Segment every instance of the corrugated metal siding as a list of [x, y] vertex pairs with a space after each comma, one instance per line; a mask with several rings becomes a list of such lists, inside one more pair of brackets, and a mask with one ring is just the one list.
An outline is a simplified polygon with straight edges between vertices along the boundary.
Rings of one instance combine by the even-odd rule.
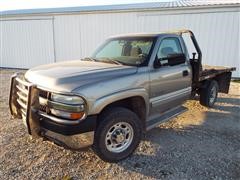
[[171, 14], [173, 15], [156, 14], [156, 12], [149, 12], [139, 13], [135, 12], [127, 13], [103, 14], [91, 14], [64, 16], [55, 16], [56, 53], [56, 57], [57, 61], [60, 61], [68, 59], [79, 59], [90, 55], [103, 40], [109, 36], [112, 35], [124, 33], [164, 31], [164, 30], [181, 29], [190, 29], [194, 31], [198, 40], [203, 53], [203, 63], [214, 65], [234, 66], [238, 68], [238, 72], [234, 72], [234, 76], [240, 77], [240, 67], [239, 63], [240, 59], [239, 54], [239, 12], [227, 12], [222, 12], [214, 13]]
[[98, 45], [104, 41], [108, 36], [117, 34], [122, 33], [134, 32], [138, 32], [138, 23], [134, 21], [138, 20], [135, 13], [123, 13], [119, 14], [86, 14], [82, 15], [60, 16], [55, 16], [55, 26], [56, 48], [56, 57], [57, 61], [69, 59], [79, 59], [83, 57], [88, 56], [95, 50]]
[[[171, 11], [153, 11], [114, 13], [101, 13], [70, 15], [58, 15], [54, 16], [54, 25], [51, 20], [1, 21], [3, 32], [1, 54], [3, 54], [1, 62], [1, 66], [10, 67], [32, 67], [39, 64], [49, 63], [54, 62], [54, 50], [53, 46], [55, 43], [55, 49], [56, 61], [79, 59], [90, 55], [103, 40], [109, 36], [123, 33], [146, 32], [162, 31], [176, 29], [182, 29], [184, 28], [193, 30], [198, 40], [203, 53], [203, 62], [212, 65], [236, 66], [238, 70], [234, 74], [235, 77], [240, 77], [239, 35], [239, 19], [240, 15], [239, 8], [230, 7], [228, 8], [217, 8], [198, 11], [197, 10]], [[47, 17], [52, 18], [52, 16], [46, 16]]]
[[2, 46], [0, 49], [0, 66], [3, 67], [30, 68], [42, 64], [50, 63], [54, 61], [53, 41], [52, 24], [52, 20], [12, 20], [8, 21], [0, 21], [1, 42]]
[[191, 29], [195, 33], [203, 54], [203, 62], [210, 65], [229, 66], [234, 66], [238, 68], [238, 72], [234, 72], [234, 76], [240, 77], [240, 70], [239, 43], [239, 12], [224, 12], [220, 13], [215, 13], [193, 14], [174, 15], [160, 16], [144, 16], [140, 17], [143, 22], [145, 31], [157, 31], [167, 29]]

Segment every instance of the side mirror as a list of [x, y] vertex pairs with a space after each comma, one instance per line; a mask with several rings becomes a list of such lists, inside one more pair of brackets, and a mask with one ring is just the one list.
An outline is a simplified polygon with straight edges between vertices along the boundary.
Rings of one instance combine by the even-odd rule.
[[174, 54], [170, 54], [166, 57], [157, 59], [154, 61], [154, 68], [159, 68], [161, 66], [172, 66], [185, 63], [186, 59], [186, 58], [185, 54], [182, 53], [178, 54], [180, 53], [176, 53]]
[[185, 54], [181, 53], [180, 54], [178, 53], [174, 54], [169, 54], [167, 57], [169, 67], [170, 66], [181, 64], [185, 63], [186, 59], [186, 58]]
[[160, 60], [161, 59], [155, 58], [155, 60], [153, 66], [155, 69], [160, 68], [162, 66]]
[[176, 53], [174, 54], [170, 54], [166, 57], [158, 59], [157, 61], [158, 62], [156, 63], [161, 64], [157, 66], [174, 66], [176, 65], [185, 63], [186, 59], [186, 58], [185, 54], [181, 53], [180, 54]]

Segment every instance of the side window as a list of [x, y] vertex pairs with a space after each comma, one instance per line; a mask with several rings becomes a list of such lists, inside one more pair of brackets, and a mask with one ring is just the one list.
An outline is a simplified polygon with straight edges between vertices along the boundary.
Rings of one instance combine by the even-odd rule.
[[179, 54], [183, 53], [180, 43], [178, 38], [166, 38], [165, 40], [164, 38], [160, 45], [157, 55], [157, 59], [165, 58], [169, 56], [167, 55], [175, 54]]

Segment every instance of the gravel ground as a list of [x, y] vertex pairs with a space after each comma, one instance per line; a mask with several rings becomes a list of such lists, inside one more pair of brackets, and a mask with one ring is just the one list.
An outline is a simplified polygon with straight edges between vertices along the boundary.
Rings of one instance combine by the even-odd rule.
[[122, 179], [126, 178], [133, 179], [240, 179], [240, 83], [231, 83], [230, 94], [221, 94], [214, 108], [209, 109], [201, 106], [197, 101], [188, 101], [185, 105], [190, 109], [180, 116], [148, 132], [146, 136], [142, 141], [139, 147], [131, 157], [119, 163], [114, 164], [106, 163], [99, 159], [90, 148], [83, 151], [75, 151], [67, 150], [40, 139], [32, 140], [28, 134], [21, 120], [12, 120], [8, 108], [9, 79], [14, 70], [6, 70], [0, 69], [1, 73], [0, 114], [0, 179], [104, 179]]

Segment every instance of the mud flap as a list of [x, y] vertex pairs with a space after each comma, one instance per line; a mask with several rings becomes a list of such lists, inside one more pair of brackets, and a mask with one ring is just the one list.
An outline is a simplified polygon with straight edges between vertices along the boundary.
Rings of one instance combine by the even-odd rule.
[[219, 92], [224, 93], [226, 93], [226, 95], [229, 91], [230, 84], [231, 80], [232, 72], [226, 72], [224, 73], [223, 73], [217, 76], [216, 77], [215, 79], [217, 80], [219, 87]]

